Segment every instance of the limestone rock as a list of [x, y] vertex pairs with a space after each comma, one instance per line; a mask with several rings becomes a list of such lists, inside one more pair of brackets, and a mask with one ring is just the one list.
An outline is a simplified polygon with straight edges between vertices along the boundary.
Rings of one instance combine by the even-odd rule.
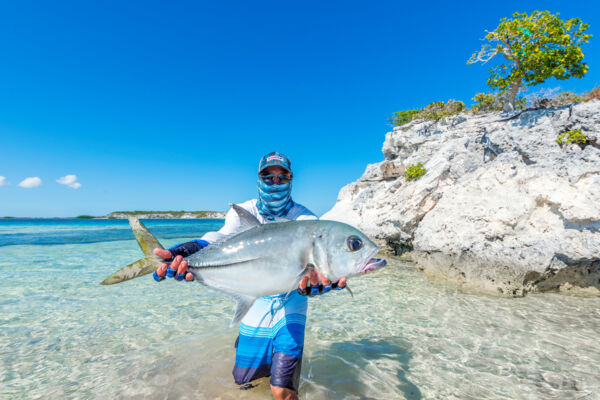
[[[556, 108], [524, 111], [510, 118], [494, 112], [480, 115], [462, 114], [439, 121], [414, 121], [387, 133], [383, 147], [385, 161], [369, 165], [361, 178], [341, 189], [336, 205], [323, 218], [343, 221], [357, 226], [385, 248], [398, 254], [410, 251], [413, 259], [428, 275], [449, 280], [461, 286], [496, 294], [515, 296], [528, 292], [554, 290], [600, 295], [600, 100]], [[589, 137], [586, 145], [572, 144], [560, 145], [555, 141], [561, 132], [578, 128]], [[402, 175], [406, 166], [421, 162], [428, 172], [422, 178], [407, 182]]]

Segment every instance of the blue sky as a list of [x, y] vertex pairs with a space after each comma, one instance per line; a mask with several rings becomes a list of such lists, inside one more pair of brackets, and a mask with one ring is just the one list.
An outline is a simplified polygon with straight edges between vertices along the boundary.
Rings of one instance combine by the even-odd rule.
[[[600, 7], [592, 2], [557, 1], [453, 2], [318, 1], [108, 2], [0, 2], [0, 176], [6, 177], [0, 189], [0, 216], [62, 217], [83, 214], [101, 215], [114, 210], [226, 210], [228, 202], [239, 202], [256, 196], [255, 176], [259, 156], [276, 149], [291, 157], [295, 173], [294, 198], [320, 214], [332, 207], [342, 186], [360, 177], [366, 165], [383, 160], [381, 148], [392, 112], [452, 98], [470, 103], [473, 94], [486, 90], [487, 67], [465, 65], [470, 55], [479, 48], [485, 29], [495, 29], [499, 20], [517, 11], [548, 10], [565, 18], [579, 17], [591, 25], [589, 32], [596, 36], [583, 48], [590, 68], [586, 78], [547, 82], [546, 86], [581, 92], [600, 85]], [[56, 183], [56, 179], [75, 174], [81, 187], [75, 189]], [[17, 185], [27, 177], [40, 177], [41, 187], [23, 188]]]

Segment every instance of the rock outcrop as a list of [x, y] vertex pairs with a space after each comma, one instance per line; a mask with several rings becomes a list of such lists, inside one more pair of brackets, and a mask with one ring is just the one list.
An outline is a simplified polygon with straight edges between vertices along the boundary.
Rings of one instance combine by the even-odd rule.
[[[479, 115], [462, 114], [439, 121], [414, 121], [387, 133], [383, 148], [385, 161], [367, 166], [363, 177], [341, 189], [336, 205], [323, 218], [343, 221], [357, 226], [387, 249], [398, 254], [407, 253], [428, 275], [448, 280], [460, 286], [502, 295], [518, 296], [528, 292], [557, 290], [600, 295], [600, 100], [556, 108], [524, 111], [509, 118], [497, 112]], [[589, 138], [585, 144], [557, 144], [559, 133], [578, 128]], [[408, 181], [402, 176], [406, 167], [421, 161], [428, 172], [415, 181]]]

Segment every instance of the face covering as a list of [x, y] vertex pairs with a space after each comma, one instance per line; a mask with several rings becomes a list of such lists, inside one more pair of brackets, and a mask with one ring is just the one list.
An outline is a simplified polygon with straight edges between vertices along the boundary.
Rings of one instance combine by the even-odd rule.
[[259, 213], [268, 219], [273, 220], [275, 216], [282, 217], [286, 215], [293, 206], [293, 202], [291, 198], [291, 182], [284, 184], [265, 184], [259, 177], [258, 182], [258, 190], [259, 198], [257, 202], [257, 206]]

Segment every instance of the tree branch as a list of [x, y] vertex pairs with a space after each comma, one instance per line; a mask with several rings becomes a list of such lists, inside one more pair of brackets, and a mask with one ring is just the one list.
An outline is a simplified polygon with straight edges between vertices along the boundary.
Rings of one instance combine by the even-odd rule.
[[481, 62], [484, 64], [486, 63], [498, 54], [498, 51], [495, 49], [488, 48], [490, 49], [483, 49], [479, 51], [475, 56], [475, 54], [470, 58], [468, 62], [472, 64], [472, 63]]

